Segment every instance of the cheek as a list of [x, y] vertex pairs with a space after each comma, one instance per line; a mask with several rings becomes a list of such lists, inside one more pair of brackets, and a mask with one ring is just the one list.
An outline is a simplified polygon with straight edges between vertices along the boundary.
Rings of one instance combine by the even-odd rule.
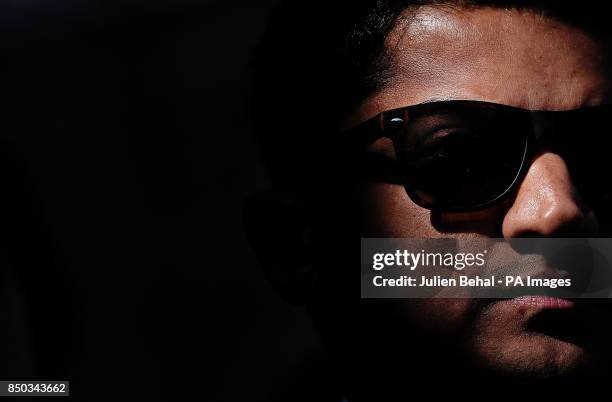
[[[468, 311], [476, 304], [473, 299], [402, 299], [381, 303], [377, 300], [366, 302], [376, 320], [387, 317], [391, 320], [389, 333], [397, 336], [396, 340], [401, 343], [405, 343], [406, 339], [427, 340], [437, 343], [436, 349], [441, 353], [462, 353], [461, 345], [453, 343], [470, 335], [463, 332], [470, 329]], [[420, 207], [412, 202], [402, 186], [382, 183], [368, 183], [362, 185], [359, 190], [361, 221], [361, 237], [426, 237], [431, 238], [448, 237], [448, 233], [437, 230], [433, 223], [430, 211]], [[396, 328], [408, 328], [410, 333], [398, 332]]]
[[411, 328], [416, 331], [421, 332], [421, 335], [446, 337], [451, 334], [457, 335], [465, 330], [468, 317], [468, 312], [474, 304], [473, 299], [414, 299], [401, 301], [401, 310], [398, 314], [403, 320], [411, 323]]
[[361, 237], [440, 237], [441, 233], [435, 229], [431, 222], [429, 210], [420, 207], [412, 202], [401, 185], [382, 183], [365, 183], [359, 188], [360, 210]]

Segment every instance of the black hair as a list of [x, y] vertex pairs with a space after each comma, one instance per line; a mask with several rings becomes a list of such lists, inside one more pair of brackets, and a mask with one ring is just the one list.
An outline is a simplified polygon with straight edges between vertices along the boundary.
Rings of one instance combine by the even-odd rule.
[[366, 97], [391, 81], [390, 60], [385, 51], [385, 40], [407, 8], [427, 5], [465, 8], [486, 6], [504, 8], [531, 9], [581, 27], [585, 31], [598, 34], [608, 31], [609, 18], [594, 1], [586, 0], [577, 5], [573, 2], [514, 0], [336, 0], [301, 2], [288, 1], [282, 4], [274, 14], [256, 52], [252, 65], [252, 103], [253, 121], [259, 147], [273, 183], [277, 187], [294, 192], [320, 182], [326, 175], [332, 155], [325, 155], [326, 150], [337, 154], [338, 150], [325, 149], [337, 132], [340, 121]]

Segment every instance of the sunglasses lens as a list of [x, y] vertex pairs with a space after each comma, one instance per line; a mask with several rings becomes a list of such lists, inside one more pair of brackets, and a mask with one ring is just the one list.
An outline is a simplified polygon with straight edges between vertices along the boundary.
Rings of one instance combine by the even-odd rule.
[[520, 172], [526, 150], [528, 133], [531, 126], [529, 115], [513, 109], [496, 108], [489, 106], [467, 105], [463, 107], [457, 106], [429, 111], [412, 119], [395, 141], [396, 154], [402, 168], [407, 189], [421, 206], [453, 211], [476, 209], [496, 201], [511, 189]]
[[566, 118], [561, 120], [555, 134], [555, 149], [563, 159], [571, 174], [573, 183], [583, 199], [600, 214], [607, 210], [612, 199], [612, 189], [606, 185], [606, 181], [601, 177], [609, 177], [611, 172], [609, 166], [610, 150], [612, 146], [612, 137], [608, 131], [610, 111], [612, 111], [609, 106], [599, 106], [567, 112]]

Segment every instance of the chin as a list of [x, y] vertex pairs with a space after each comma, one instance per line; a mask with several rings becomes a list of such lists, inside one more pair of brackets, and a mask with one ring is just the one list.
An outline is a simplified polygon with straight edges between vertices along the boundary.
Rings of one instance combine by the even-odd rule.
[[[540, 317], [546, 317], [546, 313], [536, 309], [518, 307], [510, 303], [499, 303], [493, 305], [482, 314], [474, 325], [469, 354], [474, 357], [475, 364], [486, 371], [493, 372], [503, 377], [511, 377], [533, 379], [543, 379], [566, 378], [587, 373], [595, 374], [598, 370], [594, 357], [601, 357], [601, 353], [589, 353], [598, 348], [588, 342], [579, 342], [571, 340], [556, 330], [553, 325], [536, 327], [533, 323], [537, 322]], [[556, 315], [552, 321], [559, 325]]]
[[509, 335], [503, 338], [481, 339], [475, 347], [473, 356], [477, 356], [476, 363], [483, 368], [503, 377], [530, 379], [543, 379], [570, 378], [582, 373], [593, 363], [591, 357], [583, 347], [544, 334], [532, 333], [524, 333], [517, 335]]

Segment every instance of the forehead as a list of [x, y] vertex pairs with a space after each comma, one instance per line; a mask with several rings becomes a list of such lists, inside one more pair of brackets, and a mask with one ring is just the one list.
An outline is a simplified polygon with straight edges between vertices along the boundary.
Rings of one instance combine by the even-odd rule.
[[387, 39], [386, 47], [390, 58], [391, 78], [387, 86], [366, 100], [359, 112], [364, 118], [391, 108], [435, 100], [452, 99], [474, 99], [502, 103], [537, 110], [563, 110], [605, 102], [608, 83], [604, 66], [604, 51], [595, 40], [579, 29], [532, 11], [488, 8], [462, 9], [422, 7], [405, 13]]

